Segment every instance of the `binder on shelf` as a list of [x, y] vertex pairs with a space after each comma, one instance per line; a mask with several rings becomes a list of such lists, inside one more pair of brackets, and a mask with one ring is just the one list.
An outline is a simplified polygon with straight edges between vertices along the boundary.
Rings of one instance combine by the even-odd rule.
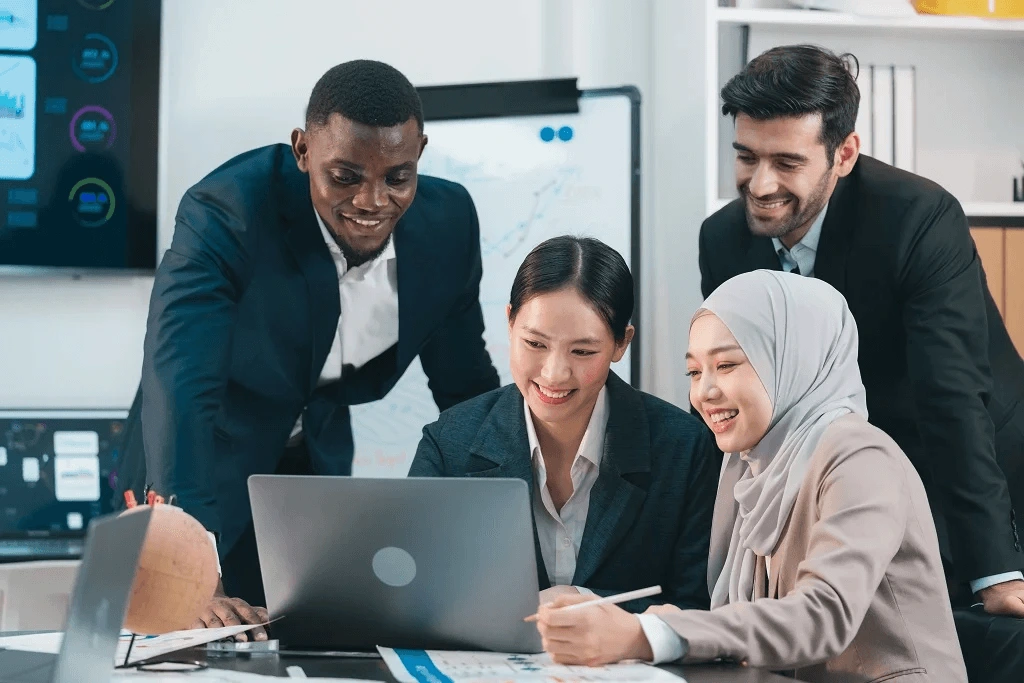
[[873, 156], [880, 161], [891, 165], [894, 161], [893, 129], [894, 125], [893, 90], [893, 68], [889, 66], [880, 66], [874, 65], [872, 69], [872, 97], [873, 107], [872, 120]]
[[915, 88], [915, 69], [911, 66], [895, 66], [893, 70], [893, 92], [894, 100], [893, 104], [894, 116], [893, 136], [894, 148], [894, 166], [911, 172], [915, 172], [916, 160]]
[[859, 70], [856, 82], [860, 92], [860, 99], [855, 128], [860, 137], [861, 143], [861, 153], [873, 156], [872, 142], [873, 138], [872, 133], [872, 67], [868, 65], [862, 65]]

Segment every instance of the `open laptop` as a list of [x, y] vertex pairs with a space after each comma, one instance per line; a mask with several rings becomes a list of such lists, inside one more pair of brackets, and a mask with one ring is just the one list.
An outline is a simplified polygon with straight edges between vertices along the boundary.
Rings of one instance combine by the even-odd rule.
[[130, 514], [93, 520], [88, 528], [83, 556], [72, 595], [62, 644], [59, 655], [0, 649], [0, 683], [106, 683], [112, 676], [119, 637], [151, 513], [149, 508]]
[[376, 646], [539, 653], [541, 642], [535, 626], [522, 621], [538, 607], [538, 580], [528, 484], [517, 479], [431, 478], [384, 479], [314, 476], [253, 475], [248, 482], [259, 557], [270, 616], [278, 619], [272, 630], [286, 649], [372, 650]]
[[117, 466], [122, 448], [127, 410], [2, 410], [0, 414], [0, 519], [0, 562], [48, 559], [76, 559], [81, 556], [87, 525], [92, 518], [112, 511]]

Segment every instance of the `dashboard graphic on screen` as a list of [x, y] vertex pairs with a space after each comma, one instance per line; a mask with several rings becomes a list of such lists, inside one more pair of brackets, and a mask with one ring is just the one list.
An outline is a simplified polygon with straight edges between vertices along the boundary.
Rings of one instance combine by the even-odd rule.
[[0, 267], [152, 270], [156, 259], [156, 177], [160, 0], [0, 0]]

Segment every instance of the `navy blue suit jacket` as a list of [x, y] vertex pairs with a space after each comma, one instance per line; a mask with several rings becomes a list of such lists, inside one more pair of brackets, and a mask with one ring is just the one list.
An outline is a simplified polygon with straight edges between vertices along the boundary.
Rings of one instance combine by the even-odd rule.
[[219, 537], [220, 554], [226, 555], [251, 520], [246, 481], [250, 474], [275, 472], [296, 419], [302, 414], [304, 435], [314, 473], [350, 475], [353, 449], [347, 406], [383, 398], [418, 354], [437, 405], [442, 410], [500, 384], [482, 339], [484, 327], [478, 295], [482, 270], [478, 222], [473, 202], [462, 185], [420, 175], [416, 197], [394, 230], [399, 300], [399, 339], [396, 345], [357, 370], [346, 365], [341, 380], [318, 388], [316, 383], [336, 333], [340, 311], [337, 273], [313, 211], [308, 176], [299, 170], [288, 145], [273, 145], [242, 154], [212, 172], [186, 193], [179, 206], [173, 240], [156, 273], [150, 307], [140, 390], [127, 429], [136, 431], [141, 416], [141, 434], [125, 434], [130, 446], [120, 469], [121, 488], [132, 487], [139, 496], [145, 483], [152, 483], [162, 495], [176, 494], [180, 505]]
[[[632, 611], [642, 611], [652, 604], [672, 603], [682, 608], [708, 609], [707, 567], [711, 521], [721, 461], [709, 432], [698, 419], [670, 404], [635, 389], [610, 372], [607, 384], [609, 412], [599, 476], [592, 490], [587, 520], [572, 583], [605, 595], [659, 584], [664, 591], [658, 598], [633, 601], [622, 606]], [[522, 394], [513, 383], [442, 412], [437, 422], [426, 427], [408, 476], [483, 477], [516, 478], [527, 481], [532, 499], [536, 492]], [[542, 590], [550, 585], [538, 542], [535, 549], [539, 583]]]

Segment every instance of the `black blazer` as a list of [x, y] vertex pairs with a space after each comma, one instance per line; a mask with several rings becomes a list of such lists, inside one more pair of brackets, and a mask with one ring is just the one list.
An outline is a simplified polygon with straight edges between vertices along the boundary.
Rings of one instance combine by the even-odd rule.
[[[609, 413], [599, 474], [591, 494], [588, 515], [572, 583], [605, 595], [660, 584], [664, 592], [658, 598], [633, 601], [622, 605], [632, 611], [642, 611], [652, 604], [671, 603], [683, 608], [708, 609], [707, 567], [710, 527], [721, 461], [708, 430], [697, 419], [669, 403], [634, 389], [611, 372], [607, 384]], [[528, 483], [532, 502], [535, 484], [522, 395], [514, 383], [461, 404], [442, 413], [438, 421], [426, 427], [408, 476], [519, 478]], [[540, 588], [550, 586], [539, 543], [534, 543]]]
[[219, 549], [226, 556], [251, 519], [246, 481], [250, 474], [275, 472], [295, 420], [302, 414], [304, 437], [315, 473], [350, 474], [353, 449], [347, 406], [383, 398], [418, 354], [437, 405], [442, 410], [500, 385], [482, 339], [484, 325], [478, 297], [481, 269], [478, 219], [470, 196], [461, 185], [421, 175], [416, 197], [394, 230], [399, 298], [399, 339], [397, 344], [356, 371], [346, 366], [340, 381], [317, 388], [316, 383], [336, 333], [339, 316], [338, 276], [314, 213], [307, 176], [299, 170], [288, 146], [274, 145], [247, 152], [227, 162], [189, 190], [180, 202], [173, 240], [156, 273], [151, 300], [140, 389], [127, 427], [129, 446], [121, 468], [121, 488], [132, 487], [139, 496], [145, 483], [153, 483], [161, 495], [176, 494], [180, 505], [219, 537]]
[[[1024, 390], [1024, 368], [989, 293], [964, 213], [955, 198], [936, 184], [862, 155], [849, 176], [840, 180], [830, 200], [816, 256], [815, 276], [833, 285], [846, 298], [860, 330], [859, 363], [866, 390], [870, 422], [888, 433], [908, 455], [924, 479], [941, 530], [943, 516], [956, 576], [964, 581], [1024, 567], [1004, 475], [996, 461], [993, 432], [1012, 418]], [[737, 199], [707, 219], [701, 227], [699, 257], [704, 297], [734, 275], [757, 269], [781, 269], [771, 238], [751, 236], [742, 201]]]

